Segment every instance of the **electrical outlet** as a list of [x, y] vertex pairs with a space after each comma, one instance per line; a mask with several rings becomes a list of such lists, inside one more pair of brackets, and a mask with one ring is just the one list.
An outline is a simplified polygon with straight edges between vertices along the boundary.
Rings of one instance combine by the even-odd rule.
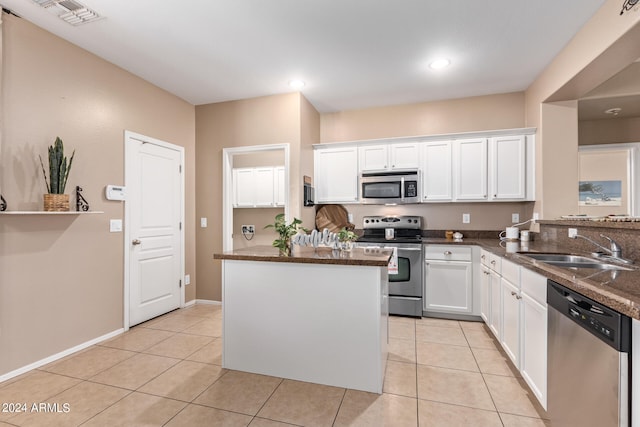
[[190, 283], [190, 275], [188, 274], [186, 274], [184, 278], [184, 281], [185, 285], [189, 285]]
[[520, 222], [520, 218], [518, 213], [512, 213], [512, 223], [516, 223]]
[[241, 228], [242, 233], [245, 234], [254, 234], [255, 232], [255, 226], [253, 225], [242, 225]]
[[576, 238], [577, 234], [578, 234], [578, 230], [575, 228], [569, 228], [568, 231], [568, 237], [571, 238]]
[[532, 217], [533, 221], [535, 221], [539, 220], [539, 214], [538, 212], [534, 212]]
[[110, 219], [110, 232], [122, 232], [122, 220], [120, 219]]
[[468, 213], [463, 213], [462, 216], [462, 222], [466, 224], [470, 223], [470, 214]]

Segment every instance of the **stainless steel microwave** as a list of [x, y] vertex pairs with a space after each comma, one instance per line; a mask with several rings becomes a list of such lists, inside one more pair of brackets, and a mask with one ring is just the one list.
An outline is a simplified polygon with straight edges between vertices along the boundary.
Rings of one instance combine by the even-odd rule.
[[366, 204], [397, 204], [420, 203], [420, 183], [418, 171], [402, 172], [374, 173], [362, 173], [359, 180], [360, 194], [360, 202]]

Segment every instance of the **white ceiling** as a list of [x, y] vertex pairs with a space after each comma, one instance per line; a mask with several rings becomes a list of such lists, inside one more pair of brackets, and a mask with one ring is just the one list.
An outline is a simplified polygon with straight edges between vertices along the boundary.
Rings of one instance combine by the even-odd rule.
[[[290, 92], [288, 80], [301, 79], [308, 83], [301, 91], [319, 112], [326, 112], [518, 91], [526, 89], [543, 69], [606, 0], [268, 0], [79, 0], [105, 18], [75, 28], [29, 0], [0, 0], [3, 7], [47, 30], [139, 76], [195, 105]], [[435, 71], [428, 68], [430, 59], [446, 56], [453, 62], [446, 70]]]

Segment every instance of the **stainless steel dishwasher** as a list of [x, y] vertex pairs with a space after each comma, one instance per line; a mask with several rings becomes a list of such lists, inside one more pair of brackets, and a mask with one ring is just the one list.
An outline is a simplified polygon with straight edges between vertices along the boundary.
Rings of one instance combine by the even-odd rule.
[[555, 282], [548, 280], [547, 296], [548, 308], [548, 413], [552, 426], [628, 426], [630, 421], [630, 359], [631, 319]]

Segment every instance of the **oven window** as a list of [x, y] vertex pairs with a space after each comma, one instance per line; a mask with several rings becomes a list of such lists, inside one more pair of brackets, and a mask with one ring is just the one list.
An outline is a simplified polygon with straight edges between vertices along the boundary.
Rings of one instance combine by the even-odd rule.
[[389, 282], [405, 282], [411, 280], [411, 272], [410, 259], [402, 257], [398, 257], [398, 274], [389, 274]]
[[362, 187], [363, 198], [374, 199], [387, 199], [400, 198], [401, 194], [401, 185], [400, 181], [392, 181], [390, 182], [364, 183], [363, 182]]

